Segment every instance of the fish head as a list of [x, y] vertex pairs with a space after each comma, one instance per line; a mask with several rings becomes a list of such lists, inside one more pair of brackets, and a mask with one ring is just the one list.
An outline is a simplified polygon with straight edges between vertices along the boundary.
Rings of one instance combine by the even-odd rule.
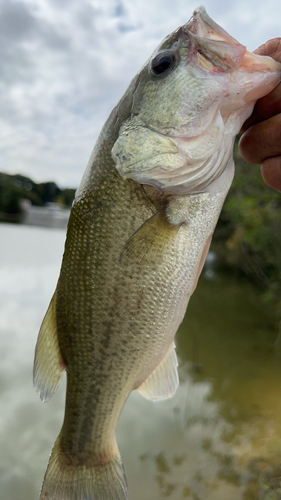
[[139, 183], [153, 186], [160, 190], [182, 195], [204, 192], [212, 182], [222, 174], [232, 153], [233, 142], [243, 123], [252, 111], [256, 100], [271, 91], [281, 79], [281, 65], [269, 57], [256, 55], [250, 52], [210, 18], [203, 7], [199, 7], [188, 22], [163, 40], [137, 76], [135, 82], [130, 114], [122, 123], [117, 140], [112, 150], [112, 155], [119, 173], [124, 179], [130, 178]]

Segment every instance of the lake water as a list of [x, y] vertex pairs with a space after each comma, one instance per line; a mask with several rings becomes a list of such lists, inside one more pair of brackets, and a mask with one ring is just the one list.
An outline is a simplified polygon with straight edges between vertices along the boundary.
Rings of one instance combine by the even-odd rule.
[[[281, 498], [281, 388], [280, 365], [274, 346], [278, 332], [271, 330], [269, 312], [259, 303], [259, 291], [250, 284], [228, 276], [209, 279], [212, 274], [204, 272], [185, 319], [177, 335], [177, 349], [180, 365], [180, 387], [172, 400], [152, 404], [136, 393], [132, 394], [123, 412], [118, 429], [118, 441], [128, 480], [130, 500], [184, 500], [273, 500]], [[65, 381], [48, 404], [41, 403], [32, 386], [32, 369], [34, 348], [39, 327], [56, 284], [60, 266], [65, 236], [64, 231], [2, 224], [0, 228], [0, 494], [1, 500], [37, 499], [51, 447], [59, 431], [63, 417]]]

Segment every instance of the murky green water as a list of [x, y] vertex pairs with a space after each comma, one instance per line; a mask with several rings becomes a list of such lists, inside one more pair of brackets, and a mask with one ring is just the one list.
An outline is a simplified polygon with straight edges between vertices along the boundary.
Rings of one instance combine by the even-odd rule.
[[[158, 500], [166, 498], [173, 500], [229, 500], [280, 499], [281, 477], [281, 375], [281, 367], [274, 348], [277, 332], [271, 330], [269, 312], [259, 302], [259, 291], [249, 284], [230, 277], [217, 277], [210, 281], [203, 275], [177, 336], [177, 350], [180, 363], [180, 388], [170, 401], [155, 403], [148, 402], [136, 393], [132, 394], [123, 412], [118, 429], [118, 440], [129, 483], [130, 500]], [[59, 270], [65, 234], [61, 231], [4, 225], [0, 225], [0, 496], [1, 500], [37, 499], [50, 449], [62, 423], [65, 383], [60, 388], [51, 401], [43, 405], [33, 389], [31, 377], [34, 347], [39, 326], [56, 282]]]

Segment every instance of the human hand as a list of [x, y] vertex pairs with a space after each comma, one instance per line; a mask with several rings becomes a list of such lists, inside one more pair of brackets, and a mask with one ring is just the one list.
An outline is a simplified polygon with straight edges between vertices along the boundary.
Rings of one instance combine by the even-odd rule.
[[[239, 146], [242, 157], [247, 161], [251, 163], [261, 163], [261, 171], [264, 181], [270, 186], [281, 192], [281, 82], [277, 87], [267, 95], [257, 101], [252, 114], [244, 124], [242, 128], [243, 134], [239, 142]], [[267, 42], [258, 48], [255, 53], [262, 55], [270, 56], [281, 63], [281, 38], [275, 38]]]

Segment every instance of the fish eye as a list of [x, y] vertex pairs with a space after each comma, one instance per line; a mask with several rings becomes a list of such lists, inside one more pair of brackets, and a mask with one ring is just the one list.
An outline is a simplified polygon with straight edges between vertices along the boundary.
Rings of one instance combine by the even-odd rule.
[[155, 56], [151, 63], [151, 69], [153, 74], [157, 76], [169, 71], [175, 68], [177, 60], [177, 59], [174, 53], [169, 51], [165, 51], [167, 52], [161, 52]]

